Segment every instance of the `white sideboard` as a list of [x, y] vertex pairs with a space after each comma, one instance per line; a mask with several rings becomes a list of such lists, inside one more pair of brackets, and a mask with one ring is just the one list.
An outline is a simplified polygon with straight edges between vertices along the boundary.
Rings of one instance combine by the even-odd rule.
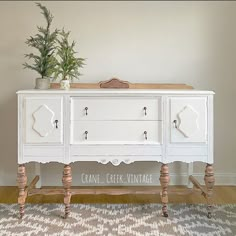
[[26, 194], [26, 184], [27, 180], [25, 168], [25, 163], [34, 162], [42, 163], [55, 162], [64, 163], [63, 182], [65, 190], [65, 201], [66, 210], [64, 214], [68, 215], [71, 195], [70, 188], [72, 179], [70, 163], [80, 161], [94, 161], [104, 164], [111, 163], [116, 166], [123, 162], [127, 164], [138, 161], [154, 161], [162, 163], [160, 178], [162, 189], [161, 195], [163, 204], [163, 214], [167, 217], [167, 204], [168, 200], [167, 187], [169, 182], [168, 163], [179, 161], [189, 163], [197, 161], [207, 163], [205, 172], [206, 192], [208, 203], [211, 196], [214, 182], [213, 167], [213, 91], [184, 90], [126, 89], [71, 89], [67, 91], [52, 89], [50, 90], [26, 90], [18, 91], [18, 176], [20, 212], [23, 217]]

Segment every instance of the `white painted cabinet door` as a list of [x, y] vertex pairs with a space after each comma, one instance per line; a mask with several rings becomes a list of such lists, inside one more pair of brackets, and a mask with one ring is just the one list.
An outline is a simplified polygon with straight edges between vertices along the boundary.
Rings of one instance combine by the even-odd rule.
[[25, 125], [24, 123], [25, 131], [25, 143], [63, 143], [63, 124], [62, 97], [26, 97], [24, 101]]
[[207, 143], [207, 97], [170, 97], [169, 100], [170, 111], [169, 120], [169, 128], [170, 142], [173, 143], [191, 143], [191, 142], [195, 143], [199, 142], [200, 143]]

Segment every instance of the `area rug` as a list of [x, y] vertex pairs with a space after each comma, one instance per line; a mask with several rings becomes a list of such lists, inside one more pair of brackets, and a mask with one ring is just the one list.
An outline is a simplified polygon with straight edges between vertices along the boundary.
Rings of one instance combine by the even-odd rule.
[[73, 235], [86, 236], [93, 236], [97, 235], [106, 236], [116, 236], [120, 235], [131, 236], [162, 236], [189, 235], [193, 236], [197, 235], [222, 236], [236, 236], [236, 205], [215, 205], [213, 208], [213, 217], [209, 220], [206, 215], [206, 205], [202, 204], [195, 205], [179, 204], [169, 204], [169, 217], [165, 218], [161, 216], [161, 204], [72, 204], [70, 217], [67, 219], [63, 219], [64, 208], [64, 204], [26, 204], [25, 215], [22, 220], [18, 220], [18, 208], [17, 204], [0, 204], [0, 235], [15, 236], [52, 235], [69, 236]]

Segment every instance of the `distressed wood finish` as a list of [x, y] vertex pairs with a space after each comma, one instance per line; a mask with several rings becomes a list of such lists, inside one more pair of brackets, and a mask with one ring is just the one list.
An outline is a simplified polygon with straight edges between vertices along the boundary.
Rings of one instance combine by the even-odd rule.
[[207, 192], [200, 184], [196, 179], [196, 177], [195, 179], [192, 175], [188, 177], [190, 178], [189, 179], [195, 188], [200, 190], [203, 197], [204, 195], [205, 199], [207, 196]]
[[40, 178], [38, 174], [37, 176], [35, 176], [33, 180], [31, 182], [27, 188], [28, 194], [30, 190], [36, 187], [36, 185]]
[[103, 81], [99, 83], [100, 88], [129, 88], [129, 82], [120, 80], [117, 78], [113, 78], [107, 81]]
[[[70, 203], [93, 204], [108, 204], [106, 203], [119, 204], [123, 203], [126, 204], [134, 204], [134, 203], [138, 204], [161, 203], [160, 198], [155, 194], [141, 194], [135, 195], [131, 194], [117, 195], [118, 196], [112, 195], [111, 196], [102, 194], [100, 195], [93, 195], [93, 190], [98, 188], [101, 189], [109, 189], [112, 187], [100, 186], [102, 187], [94, 186], [89, 187], [77, 186], [73, 186], [71, 189], [73, 195], [73, 189], [80, 188], [80, 190], [87, 189], [91, 189], [91, 194], [78, 194], [73, 196]], [[168, 195], [171, 196], [171, 203], [176, 204], [184, 203], [187, 204], [205, 204], [205, 199], [201, 195], [200, 190], [196, 189], [190, 189], [185, 186], [175, 186], [169, 185], [168, 190]], [[214, 204], [236, 204], [236, 186], [214, 186]], [[46, 187], [48, 190], [58, 188], [60, 191], [60, 193], [53, 196], [40, 194], [30, 196], [27, 200], [28, 203], [38, 204], [51, 203], [62, 203], [62, 199], [61, 195], [64, 194], [64, 189], [60, 187], [50, 186], [44, 187], [43, 185], [42, 188], [37, 190], [44, 190]], [[15, 204], [17, 200], [18, 194], [18, 187], [14, 186], [0, 186], [0, 202], [7, 204]], [[117, 186], [117, 188], [122, 189], [129, 189], [138, 190], [139, 188], [143, 191], [152, 191], [152, 189], [155, 191], [160, 192], [161, 190], [160, 186], [141, 186], [135, 187]], [[28, 197], [31, 191], [34, 191], [34, 189], [29, 192]]]
[[[160, 189], [156, 188], [146, 188], [142, 186], [133, 188], [131, 187], [127, 187], [124, 189], [120, 188], [101, 188], [103, 187], [97, 188], [82, 188], [78, 186], [74, 186], [74, 187], [70, 189], [71, 196], [76, 195], [111, 195], [116, 196], [129, 194], [136, 195], [142, 194], [145, 195], [159, 194], [160, 193]], [[52, 188], [44, 188], [42, 189], [33, 189], [29, 191], [28, 196], [37, 195], [64, 195], [65, 191], [64, 189]]]
[[215, 181], [214, 173], [213, 168], [214, 167], [210, 164], [207, 164], [205, 170], [205, 175], [204, 179], [207, 190], [207, 205], [208, 203], [207, 209], [208, 213], [208, 217], [211, 218], [212, 214], [212, 201], [213, 189]]
[[71, 167], [69, 165], [65, 165], [64, 168], [62, 182], [64, 187], [65, 193], [64, 191], [64, 196], [65, 212], [65, 218], [67, 218], [69, 216], [70, 212], [70, 206], [71, 194], [71, 190], [72, 178]]
[[[71, 196], [82, 195], [111, 195], [115, 196], [128, 195], [154, 195], [159, 194], [163, 191], [158, 187], [146, 187], [142, 186], [136, 187], [131, 186], [129, 187], [123, 187], [121, 188], [120, 186], [116, 187], [95, 187], [87, 188], [79, 186], [72, 186], [74, 187], [70, 189], [71, 193]], [[62, 195], [66, 194], [64, 188], [49, 188], [45, 187], [41, 189], [33, 189], [29, 190], [28, 195], [28, 196], [39, 195], [48, 195], [46, 196], [55, 195]], [[180, 190], [182, 191], [176, 190], [168, 190], [168, 195], [172, 194], [179, 195], [187, 195], [193, 193], [198, 190], [188, 189]]]
[[48, 195], [46, 196], [53, 195], [65, 195], [65, 189], [63, 188], [57, 189], [59, 188], [39, 188], [41, 189], [35, 188], [37, 189], [32, 189], [28, 192], [28, 196], [39, 195]]
[[25, 165], [19, 165], [18, 168], [17, 180], [18, 184], [19, 191], [18, 200], [20, 217], [21, 219], [24, 216], [25, 210], [24, 211], [25, 202], [27, 195], [27, 191], [26, 193], [25, 189], [27, 182], [27, 178], [26, 174]]
[[206, 187], [206, 190], [202, 187], [198, 181], [192, 176], [189, 176], [189, 180], [193, 183], [194, 187], [195, 187], [201, 191], [201, 195], [207, 200], [207, 207], [208, 215], [207, 213], [208, 218], [211, 218], [212, 214], [212, 199], [214, 183], [215, 181], [213, 169], [212, 165], [207, 164], [205, 171], [205, 175], [204, 179]]
[[156, 84], [152, 83], [154, 84], [149, 83], [151, 84], [139, 83], [133, 83], [135, 84], [130, 84], [130, 89], [176, 89], [189, 90], [193, 89], [193, 87], [189, 85], [183, 84], [172, 84], [158, 83]]
[[[130, 83], [127, 81], [122, 81], [118, 79], [113, 79], [106, 81], [102, 81], [98, 83], [71, 83], [70, 87], [76, 89], [95, 89], [106, 88], [110, 88], [137, 89], [180, 89], [189, 90], [193, 89], [193, 87], [189, 85], [183, 84], [176, 84], [156, 83]], [[60, 89], [60, 83], [51, 83], [51, 89]], [[117, 82], [120, 81], [122, 82]]]
[[168, 165], [166, 164], [162, 164], [160, 174], [160, 178], [159, 178], [162, 189], [161, 194], [160, 192], [161, 200], [163, 204], [162, 210], [163, 214], [164, 217], [168, 217], [167, 202], [168, 204], [168, 192], [167, 190], [170, 179], [169, 174]]

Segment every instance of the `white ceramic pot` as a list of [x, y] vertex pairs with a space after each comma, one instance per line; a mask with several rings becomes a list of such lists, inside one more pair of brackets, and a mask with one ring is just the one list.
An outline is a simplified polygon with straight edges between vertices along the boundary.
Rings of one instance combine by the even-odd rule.
[[41, 90], [49, 89], [50, 87], [50, 78], [46, 77], [42, 78], [36, 78], [36, 84], [35, 89], [43, 89]]
[[70, 89], [70, 81], [68, 80], [61, 80], [60, 84], [60, 88], [66, 90]]

